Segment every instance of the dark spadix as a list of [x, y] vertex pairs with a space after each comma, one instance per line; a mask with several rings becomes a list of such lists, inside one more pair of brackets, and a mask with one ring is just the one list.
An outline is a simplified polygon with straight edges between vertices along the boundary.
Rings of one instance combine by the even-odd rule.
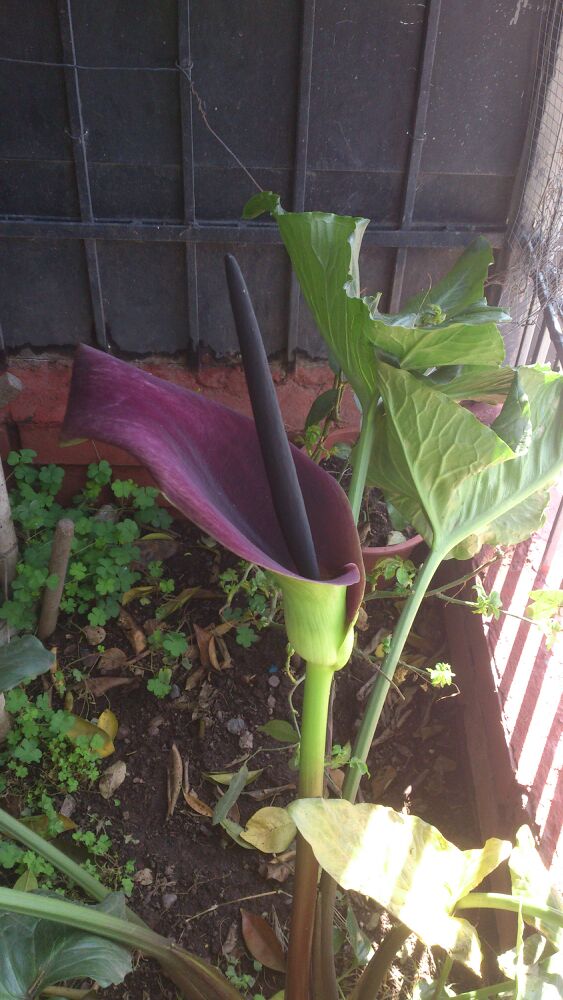
[[224, 259], [230, 297], [244, 369], [262, 456], [277, 518], [289, 551], [300, 573], [310, 579], [319, 579], [319, 568], [310, 526], [294, 462], [285, 430], [262, 338], [250, 296], [238, 262], [233, 255], [227, 254]]

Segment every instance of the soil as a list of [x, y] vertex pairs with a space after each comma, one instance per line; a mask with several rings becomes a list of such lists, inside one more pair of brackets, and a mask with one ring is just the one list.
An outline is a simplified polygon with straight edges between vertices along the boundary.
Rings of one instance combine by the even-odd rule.
[[[167, 820], [167, 767], [173, 743], [188, 764], [190, 789], [211, 808], [217, 800], [217, 786], [205, 778], [205, 772], [237, 769], [249, 752], [256, 754], [248, 766], [265, 770], [238, 800], [241, 825], [262, 805], [285, 805], [294, 795], [295, 773], [288, 748], [257, 731], [270, 718], [291, 720], [288, 699], [293, 684], [284, 668], [286, 658], [284, 629], [271, 628], [261, 633], [259, 642], [247, 650], [237, 644], [232, 631], [223, 637], [233, 662], [227, 670], [202, 665], [193, 629], [218, 625], [225, 598], [217, 584], [218, 573], [237, 562], [228, 552], [203, 545], [199, 531], [184, 523], [176, 523], [177, 552], [165, 561], [166, 575], [176, 579], [176, 594], [184, 587], [199, 586], [213, 590], [217, 596], [191, 600], [170, 623], [192, 637], [191, 670], [177, 666], [172, 694], [159, 701], [145, 688], [150, 655], [110, 673], [137, 677], [137, 685], [111, 689], [103, 698], [76, 700], [73, 710], [93, 718], [109, 707], [120, 721], [114, 751], [107, 764], [121, 759], [127, 766], [126, 780], [108, 801], [95, 788], [77, 793], [73, 821], [108, 830], [113, 840], [113, 862], [136, 861], [137, 880], [130, 905], [156, 930], [225, 969], [225, 951], [240, 959], [240, 970], [256, 975], [241, 940], [240, 906], [269, 918], [283, 935], [287, 933], [292, 881], [291, 862], [273, 872], [286, 881], [276, 881], [267, 865], [272, 857], [237, 846], [220, 827], [190, 809], [181, 796], [172, 816]], [[414, 813], [434, 824], [462, 849], [479, 845], [460, 735], [462, 730], [457, 697], [430, 689], [413, 672], [401, 669], [397, 688], [390, 693], [369, 760], [370, 776], [362, 778], [362, 797]], [[374, 676], [373, 665], [358, 653], [336, 679], [333, 743], [344, 744], [354, 736], [366, 683]], [[405, 651], [405, 660], [419, 667], [447, 657], [440, 610], [427, 601]], [[94, 647], [88, 645], [78, 622], [64, 621], [54, 638], [61, 669], [72, 663], [93, 678], [102, 676]], [[108, 1000], [176, 999], [176, 990], [164, 981], [154, 963], [142, 961], [123, 986], [104, 992]], [[392, 630], [399, 606], [386, 600], [371, 600], [357, 642], [361, 650], [372, 652], [384, 633]], [[355, 900], [355, 911], [368, 934], [377, 940], [386, 922], [377, 908]], [[283, 987], [282, 975], [263, 969], [249, 995], [262, 991], [267, 998]], [[123, 628], [115, 623], [106, 630], [105, 648], [119, 647], [136, 661]], [[126, 609], [149, 631], [155, 609], [132, 602]], [[395, 970], [395, 996], [401, 995], [402, 975], [423, 953], [419, 947], [403, 969]], [[299, 712], [302, 687], [297, 689], [294, 702]], [[262, 801], [250, 796], [269, 788]]]
[[[358, 531], [363, 547], [381, 547], [387, 545], [390, 533], [394, 530], [382, 492], [378, 488], [373, 487], [364, 489], [363, 499], [358, 520]], [[332, 455], [320, 464], [338, 479], [347, 494], [352, 476], [352, 470], [347, 460], [336, 455]], [[408, 525], [400, 532], [408, 539], [417, 533], [413, 527]]]

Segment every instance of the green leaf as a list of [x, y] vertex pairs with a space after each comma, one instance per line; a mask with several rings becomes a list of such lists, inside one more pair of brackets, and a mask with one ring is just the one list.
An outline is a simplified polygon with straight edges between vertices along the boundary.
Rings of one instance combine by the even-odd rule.
[[238, 799], [242, 791], [248, 782], [250, 773], [246, 765], [247, 764], [243, 764], [239, 771], [233, 776], [224, 795], [219, 800], [214, 808], [212, 820], [212, 825], [217, 825], [221, 823], [226, 819], [229, 812]]
[[296, 729], [288, 722], [284, 720], [276, 720], [274, 719], [261, 726], [257, 727], [258, 731], [280, 742], [295, 744], [299, 741], [299, 735]]
[[277, 195], [265, 192], [252, 198], [245, 208], [245, 218], [254, 218], [262, 212], [270, 212], [276, 220], [302, 290], [333, 360], [350, 382], [364, 412], [376, 391], [376, 348], [398, 359], [402, 367], [418, 370], [453, 364], [497, 365], [504, 359], [504, 345], [495, 323], [508, 318], [501, 310], [489, 307], [483, 296], [483, 285], [493, 253], [484, 238], [477, 239], [436, 287], [422, 292], [398, 315], [385, 315], [378, 311], [379, 295], [363, 298], [360, 293], [359, 256], [363, 235], [370, 220], [323, 213], [287, 213], [282, 209]]
[[276, 214], [284, 211], [281, 208], [279, 195], [269, 191], [263, 191], [255, 195], [245, 205], [243, 211], [243, 218], [249, 220], [255, 219], [260, 215], [266, 213]]
[[54, 662], [54, 657], [34, 635], [25, 635], [18, 638], [13, 639], [6, 645], [0, 647], [0, 692], [9, 690], [15, 687], [24, 680], [28, 680], [48, 671]]
[[514, 377], [514, 369], [507, 367], [503, 367], [476, 365], [454, 365], [440, 367], [430, 374], [418, 377], [427, 379], [436, 389], [453, 399], [483, 401], [491, 404], [502, 403], [510, 390]]
[[466, 249], [447, 274], [436, 285], [425, 290], [412, 297], [406, 304], [402, 314], [417, 313], [429, 302], [438, 306], [448, 315], [456, 315], [482, 299], [484, 292], [484, 283], [487, 277], [488, 269], [494, 258], [490, 245], [483, 237], [478, 237]]
[[311, 426], [319, 424], [328, 417], [336, 404], [338, 399], [338, 389], [331, 388], [320, 394], [314, 401], [305, 420], [305, 430]]
[[452, 916], [457, 901], [482, 881], [510, 853], [510, 843], [490, 838], [482, 850], [462, 851], [446, 840], [438, 830], [416, 817], [399, 813], [388, 807], [367, 804], [353, 805], [345, 800], [300, 799], [290, 804], [287, 810], [304, 838], [309, 842], [320, 865], [345, 889], [357, 891], [374, 899], [408, 927], [429, 947], [440, 945], [455, 959], [462, 962], [480, 974], [481, 951], [476, 931], [466, 920]]
[[18, 878], [13, 887], [15, 890], [29, 892], [36, 891], [38, 888], [38, 884], [37, 879], [33, 873], [27, 868]]
[[491, 365], [500, 364], [504, 358], [504, 343], [494, 321], [487, 323], [466, 323], [455, 320], [448, 320], [436, 326], [424, 327], [399, 325], [394, 316], [387, 316], [378, 312], [372, 306], [371, 315], [372, 323], [364, 328], [363, 333], [377, 348], [397, 358], [402, 368], [419, 371], [440, 366], [487, 363]]
[[[533, 835], [529, 827], [523, 826], [517, 831], [516, 844], [510, 856], [509, 864], [512, 886], [512, 895], [538, 905], [547, 905], [556, 910], [563, 911], [563, 899], [560, 894], [553, 886], [549, 875], [537, 851]], [[535, 919], [525, 917], [528, 921], [559, 949], [563, 949], [563, 930], [547, 918]]]
[[544, 622], [557, 614], [563, 605], [563, 590], [540, 590], [530, 592], [530, 603], [526, 611], [526, 616], [533, 619], [535, 621]]
[[[528, 397], [531, 432], [527, 451], [518, 455], [491, 429], [480, 423], [474, 415], [451, 400], [427, 387], [408, 373], [380, 363], [379, 377], [386, 413], [378, 416], [378, 448], [373, 451], [368, 477], [370, 484], [379, 486], [389, 499], [439, 553], [459, 558], [474, 554], [484, 544], [512, 544], [527, 537], [540, 526], [549, 487], [563, 465], [560, 429], [563, 418], [563, 377], [538, 366], [519, 368], [520, 390]], [[522, 421], [522, 411], [507, 398], [506, 408], [511, 410], [515, 421]], [[504, 421], [503, 434], [509, 435], [508, 419]]]
[[[0, 937], [2, 944], [0, 955], [0, 995], [3, 1000], [32, 1000], [40, 995], [45, 987], [63, 983], [68, 980], [91, 978], [103, 987], [121, 983], [127, 974], [132, 971], [130, 952], [117, 944], [83, 931], [49, 921], [5, 912], [0, 914]], [[123, 917], [125, 913], [123, 898], [113, 894], [96, 906], [88, 908]]]
[[267, 192], [254, 197], [245, 208], [245, 218], [253, 218], [265, 211], [271, 212], [275, 217], [303, 293], [333, 359], [349, 380], [365, 411], [375, 391], [375, 373], [376, 363], [373, 349], [363, 334], [362, 327], [369, 319], [369, 309], [360, 298], [359, 255], [362, 239], [369, 220], [316, 212], [312, 213], [287, 213], [280, 209], [279, 197]]
[[515, 371], [512, 384], [501, 411], [499, 415], [491, 425], [492, 430], [509, 445], [516, 455], [524, 454], [528, 449], [532, 436], [532, 430], [530, 406], [527, 395], [523, 387], [519, 372]]

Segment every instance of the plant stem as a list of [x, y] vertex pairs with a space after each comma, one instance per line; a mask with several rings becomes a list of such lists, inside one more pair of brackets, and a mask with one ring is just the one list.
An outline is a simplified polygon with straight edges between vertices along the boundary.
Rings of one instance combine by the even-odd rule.
[[239, 1000], [239, 996], [217, 970], [173, 943], [147, 928], [138, 926], [104, 912], [58, 898], [47, 897], [11, 889], [0, 889], [0, 911], [6, 911], [51, 921], [82, 930], [110, 940], [157, 960], [175, 984], [182, 989], [187, 1000]]
[[[482, 564], [463, 576], [441, 586], [427, 591], [425, 595], [425, 599], [434, 596], [440, 596], [448, 591], [458, 587], [460, 588], [473, 579], [481, 572], [500, 559], [499, 555], [482, 563]], [[405, 594], [399, 594], [395, 591], [380, 591], [378, 590], [364, 596], [364, 601], [370, 601], [376, 599], [404, 598]]]
[[[403, 608], [392, 638], [389, 650], [373, 687], [355, 743], [353, 755], [365, 763], [367, 758], [384, 703], [397, 666], [417, 612], [442, 558], [442, 553], [431, 551], [416, 578], [411, 592]], [[322, 934], [325, 951], [325, 985], [327, 1000], [337, 1000], [338, 994], [333, 954], [327, 950], [332, 933], [336, 895], [336, 882], [324, 871], [321, 880]], [[352, 802], [355, 800], [361, 778], [358, 768], [349, 768], [342, 790], [342, 796]]]
[[521, 911], [524, 916], [535, 918], [553, 923], [563, 929], [563, 911], [555, 909], [547, 905], [538, 905], [521, 898], [499, 893], [487, 892], [478, 893], [472, 892], [461, 898], [456, 904], [455, 910], [489, 908], [505, 910], [517, 913]]
[[[49, 862], [68, 879], [77, 885], [91, 898], [101, 902], [111, 893], [98, 879], [88, 873], [79, 865], [52, 844], [0, 808], [0, 833], [23, 844]], [[128, 912], [127, 916], [145, 926], [136, 915]]]
[[[285, 1000], [309, 1000], [309, 989], [312, 945], [317, 893], [318, 865], [310, 845], [298, 834], [297, 841], [293, 901], [286, 976]], [[306, 670], [301, 733], [299, 788], [299, 797], [323, 797], [326, 730], [331, 687], [333, 675], [331, 670], [315, 664], [308, 664]]]
[[354, 990], [350, 996], [349, 1000], [376, 1000], [378, 992], [386, 977], [395, 956], [411, 933], [403, 924], [399, 925], [391, 929], [366, 967]]
[[490, 1000], [488, 999], [506, 993], [511, 999], [514, 995], [514, 990], [515, 986], [513, 981], [507, 981], [487, 987], [483, 987], [476, 990], [465, 992], [461, 994], [457, 994], [455, 1000]]
[[[404, 606], [394, 631], [389, 650], [374, 684], [354, 746], [353, 755], [365, 764], [388, 691], [388, 690], [415, 618], [430, 583], [442, 559], [442, 553], [431, 550], [426, 560], [420, 569], [414, 583], [413, 588]], [[342, 792], [343, 796], [351, 802], [355, 800], [361, 777], [358, 768], [349, 768]]]
[[439, 976], [436, 982], [432, 996], [432, 1000], [442, 1000], [442, 995], [447, 984], [447, 980], [453, 965], [453, 960], [450, 955], [446, 955], [441, 967]]
[[356, 446], [352, 476], [348, 496], [354, 519], [357, 525], [359, 517], [371, 454], [375, 437], [375, 416], [379, 400], [375, 396], [373, 401], [364, 416], [360, 433]]

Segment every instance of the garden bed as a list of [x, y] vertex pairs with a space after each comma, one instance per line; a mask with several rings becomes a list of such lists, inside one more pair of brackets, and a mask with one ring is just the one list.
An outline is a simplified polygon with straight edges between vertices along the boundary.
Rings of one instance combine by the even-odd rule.
[[[99, 792], [99, 778], [81, 781], [74, 792], [64, 795], [59, 782], [49, 786], [45, 762], [30, 763], [26, 779], [10, 780], [0, 803], [17, 817], [26, 811], [25, 797], [31, 785], [43, 783], [57, 811], [62, 808], [76, 828], [57, 837], [57, 843], [79, 860], [88, 862], [107, 885], [131, 893], [131, 905], [151, 926], [227, 971], [246, 996], [272, 996], [284, 983], [280, 973], [255, 967], [241, 936], [240, 908], [265, 916], [283, 941], [287, 932], [293, 871], [291, 849], [279, 856], [241, 847], [209, 817], [225, 787], [205, 776], [212, 772], [236, 772], [244, 761], [262, 773], [242, 793], [229, 817], [243, 827], [257, 808], [285, 804], [295, 797], [294, 747], [259, 730], [274, 719], [294, 726], [290, 695], [298, 718], [300, 707], [300, 663], [287, 664], [285, 633], [277, 621], [267, 627], [273, 596], [262, 573], [245, 575], [245, 567], [188, 523], [176, 521], [145, 541], [136, 567], [139, 577], [127, 596], [126, 615], [97, 626], [75, 611], [62, 617], [50, 643], [57, 649], [57, 670], [48, 693], [54, 708], [71, 707], [75, 714], [94, 721], [109, 709], [119, 721], [114, 750], [97, 768], [102, 773], [119, 761], [126, 765], [126, 779], [106, 798]], [[397, 689], [390, 693], [362, 783], [363, 798], [413, 813], [432, 823], [462, 849], [479, 845], [465, 763], [460, 714], [455, 689], [437, 690], [402, 666]], [[361, 704], [401, 605], [398, 600], [370, 600], [358, 636], [359, 652], [337, 677], [332, 745], [336, 764], [353, 733]], [[343, 894], [338, 905], [344, 942], [338, 957], [341, 971], [351, 970], [388, 925], [379, 908]], [[440, 609], [427, 600], [405, 652], [405, 661], [421, 670], [446, 657]], [[176, 996], [153, 964], [143, 961], [125, 984], [104, 994], [117, 1000]], [[167, 783], [175, 746], [188, 775], [188, 800], [181, 793], [171, 816]], [[403, 977], [413, 981], [413, 962], [429, 960], [413, 942], [391, 974], [389, 995], [400, 996]], [[187, 591], [191, 595], [163, 621], [157, 621], [163, 606]], [[3, 883], [11, 886], [25, 865], [3, 872]], [[336, 794], [345, 763], [331, 772], [332, 794]], [[127, 682], [96, 696], [109, 679]], [[57, 888], [48, 875], [38, 873], [38, 883]], [[44, 689], [38, 681], [28, 689], [30, 699]]]

